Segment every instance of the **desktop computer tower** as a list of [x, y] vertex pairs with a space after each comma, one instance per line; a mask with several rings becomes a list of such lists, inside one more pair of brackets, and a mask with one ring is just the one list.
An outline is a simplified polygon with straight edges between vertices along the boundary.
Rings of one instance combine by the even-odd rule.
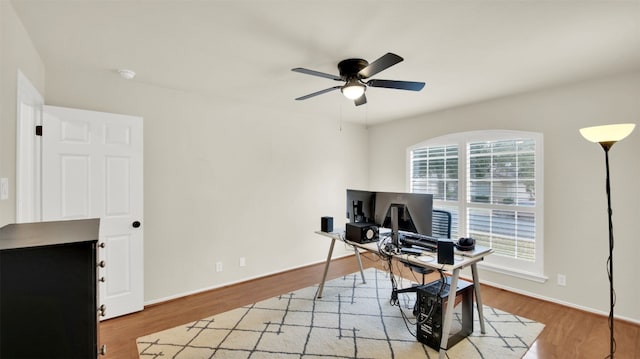
[[[428, 284], [418, 287], [416, 308], [417, 312], [417, 339], [422, 343], [436, 350], [440, 349], [444, 319], [450, 287], [450, 277], [446, 277], [444, 287], [442, 289], [442, 281], [438, 280]], [[458, 280], [457, 288], [454, 307], [454, 312], [446, 350], [448, 349], [473, 332], [473, 283], [462, 280]]]

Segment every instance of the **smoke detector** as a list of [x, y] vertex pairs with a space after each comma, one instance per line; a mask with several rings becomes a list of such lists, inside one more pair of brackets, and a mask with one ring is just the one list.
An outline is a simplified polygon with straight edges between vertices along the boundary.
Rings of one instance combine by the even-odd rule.
[[134, 78], [136, 74], [134, 71], [126, 69], [119, 69], [118, 72], [122, 78], [127, 79], [125, 80], [130, 80]]

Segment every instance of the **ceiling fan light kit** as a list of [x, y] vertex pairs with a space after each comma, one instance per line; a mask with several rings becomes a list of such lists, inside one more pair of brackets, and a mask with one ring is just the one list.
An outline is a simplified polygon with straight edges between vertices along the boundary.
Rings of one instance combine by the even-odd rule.
[[425, 86], [424, 82], [399, 81], [395, 80], [380, 80], [374, 79], [367, 81], [363, 81], [402, 61], [404, 58], [392, 53], [387, 53], [370, 64], [366, 60], [357, 58], [341, 60], [338, 64], [340, 76], [303, 68], [293, 68], [292, 71], [301, 73], [345, 82], [343, 86], [336, 86], [322, 90], [303, 96], [296, 98], [296, 100], [305, 100], [312, 97], [339, 89], [347, 99], [354, 100], [354, 104], [357, 106], [367, 103], [365, 92], [367, 87], [376, 87], [414, 91], [419, 91]]
[[351, 80], [341, 87], [341, 91], [347, 99], [354, 100], [360, 98], [365, 92], [366, 86], [358, 81], [356, 80]]

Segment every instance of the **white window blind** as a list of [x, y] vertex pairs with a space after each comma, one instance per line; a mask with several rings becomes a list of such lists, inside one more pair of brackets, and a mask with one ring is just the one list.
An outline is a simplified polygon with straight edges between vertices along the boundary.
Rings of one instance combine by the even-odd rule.
[[529, 261], [535, 261], [535, 214], [532, 210], [535, 205], [535, 140], [524, 138], [517, 139], [475, 142], [468, 143], [467, 148], [468, 167], [467, 176], [467, 203], [468, 233], [480, 244], [493, 248], [496, 254]]
[[458, 144], [453, 145], [435, 146], [421, 148], [411, 151], [411, 192], [426, 193], [433, 194], [433, 198], [437, 200], [452, 201], [458, 201]]
[[542, 186], [542, 139], [541, 134], [515, 131], [480, 131], [449, 135], [426, 141], [408, 149], [408, 185], [411, 192], [430, 193], [434, 195], [434, 207], [452, 212], [452, 238], [463, 236], [473, 237], [479, 245], [491, 247], [495, 254], [486, 258], [486, 262], [494, 262], [501, 266], [542, 276], [542, 211], [540, 191]]

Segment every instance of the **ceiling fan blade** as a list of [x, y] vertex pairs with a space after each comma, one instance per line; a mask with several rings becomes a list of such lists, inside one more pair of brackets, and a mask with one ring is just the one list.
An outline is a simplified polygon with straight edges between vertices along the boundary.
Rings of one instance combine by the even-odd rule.
[[336, 86], [322, 90], [303, 96], [297, 98], [294, 100], [305, 100], [309, 98], [314, 97], [318, 95], [326, 93], [341, 88], [341, 86]]
[[366, 95], [364, 93], [362, 96], [354, 100], [355, 107], [356, 106], [358, 106], [363, 105], [367, 103]]
[[407, 90], [414, 91], [418, 91], [422, 90], [426, 83], [422, 82], [401, 81], [387, 80], [381, 80], [373, 79], [369, 81], [368, 80], [367, 85], [373, 87], [377, 87], [397, 89]]
[[343, 81], [343, 79], [339, 76], [326, 73], [308, 69], [304, 68], [293, 68], [292, 71], [301, 73], [315, 76], [322, 77], [338, 81]]
[[395, 54], [391, 53], [387, 53], [370, 64], [363, 69], [358, 72], [359, 78], [368, 78], [396, 64], [404, 60], [403, 58]]

